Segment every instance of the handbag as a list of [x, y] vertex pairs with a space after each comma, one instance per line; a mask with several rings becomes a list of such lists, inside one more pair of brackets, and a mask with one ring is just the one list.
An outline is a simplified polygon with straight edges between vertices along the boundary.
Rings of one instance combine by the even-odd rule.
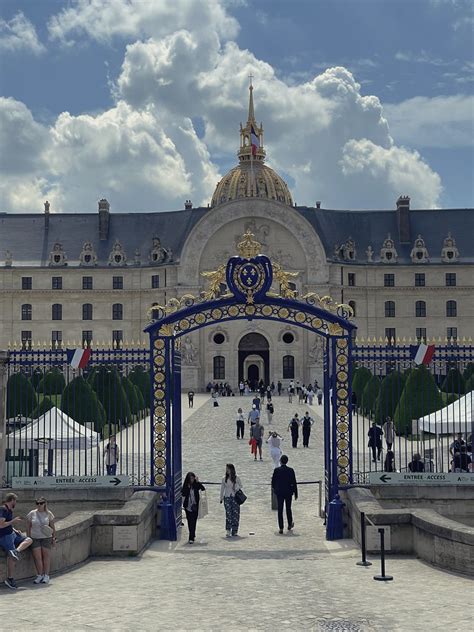
[[208, 502], [207, 495], [205, 491], [201, 491], [200, 496], [200, 500], [198, 510], [198, 519], [201, 519], [208, 515]]
[[41, 525], [41, 533], [47, 538], [53, 537], [52, 536], [54, 532], [52, 528], [50, 526], [46, 525]]
[[244, 493], [242, 489], [240, 489], [235, 492], [235, 499], [238, 505], [240, 505], [244, 504], [247, 499], [247, 497]]

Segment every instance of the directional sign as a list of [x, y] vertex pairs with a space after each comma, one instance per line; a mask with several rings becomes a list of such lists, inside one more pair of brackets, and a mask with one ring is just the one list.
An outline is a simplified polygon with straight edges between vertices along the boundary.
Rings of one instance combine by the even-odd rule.
[[474, 485], [474, 473], [436, 473], [432, 472], [412, 473], [408, 472], [398, 473], [371, 472], [369, 475], [369, 484], [374, 485], [404, 485], [408, 484], [455, 485]]
[[70, 488], [113, 487], [125, 487], [130, 485], [129, 476], [121, 475], [115, 476], [55, 476], [33, 477], [12, 477], [12, 487], [17, 489], [21, 488], [26, 489], [57, 488], [55, 489]]

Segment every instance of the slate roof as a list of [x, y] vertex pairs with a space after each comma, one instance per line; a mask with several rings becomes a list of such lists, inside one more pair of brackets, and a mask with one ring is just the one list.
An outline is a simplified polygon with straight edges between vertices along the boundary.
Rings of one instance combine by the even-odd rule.
[[[142, 265], [147, 265], [152, 236], [160, 237], [162, 247], [173, 250], [173, 260], [179, 259], [184, 242], [193, 228], [210, 209], [205, 207], [185, 210], [149, 213], [110, 213], [109, 238], [104, 241], [99, 241], [99, 218], [97, 213], [50, 214], [49, 229], [45, 229], [45, 214], [12, 214], [0, 213], [0, 266], [4, 265], [5, 251], [9, 250], [13, 257], [13, 266], [48, 266], [50, 253], [56, 241], [62, 244], [70, 267], [78, 265], [80, 252], [85, 241], [91, 241], [98, 257], [98, 266], [107, 266], [109, 254], [116, 239], [120, 241], [127, 256], [128, 263], [132, 265], [136, 248], [141, 254]], [[350, 236], [355, 242], [358, 258], [351, 264], [367, 264], [365, 251], [370, 244], [374, 252], [374, 263], [378, 262], [380, 249], [385, 238], [390, 233], [398, 253], [398, 263], [411, 263], [410, 254], [414, 240], [420, 233], [424, 240], [432, 263], [439, 262], [444, 239], [450, 231], [460, 252], [460, 263], [474, 263], [474, 209], [432, 210], [410, 210], [411, 244], [399, 244], [396, 211], [358, 211], [319, 209], [298, 206], [295, 210], [308, 220], [321, 239], [328, 259], [333, 260], [334, 245], [344, 243]]]

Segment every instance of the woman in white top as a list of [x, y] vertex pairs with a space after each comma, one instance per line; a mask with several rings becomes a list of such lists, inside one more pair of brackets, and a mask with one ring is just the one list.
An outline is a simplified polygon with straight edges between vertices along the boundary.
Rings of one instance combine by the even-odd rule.
[[272, 459], [274, 464], [274, 468], [279, 467], [280, 463], [280, 459], [282, 452], [280, 446], [283, 439], [277, 432], [273, 431], [274, 432], [270, 432], [266, 442], [269, 446], [270, 450], [270, 455]]
[[235, 498], [235, 492], [242, 488], [241, 480], [236, 474], [235, 468], [233, 464], [228, 463], [226, 466], [226, 473], [224, 478], [222, 479], [220, 495], [220, 503], [224, 502], [226, 521], [226, 537], [236, 536], [238, 532], [240, 517], [240, 507]]
[[237, 412], [236, 425], [237, 428], [236, 433], [237, 439], [244, 438], [245, 420], [242, 408], [239, 407]]
[[34, 561], [37, 573], [34, 583], [37, 584], [42, 583], [49, 584], [50, 562], [51, 547], [55, 545], [56, 541], [56, 533], [54, 519], [54, 515], [47, 509], [47, 500], [42, 497], [35, 501], [37, 508], [28, 513], [26, 517], [27, 523], [27, 535], [32, 538], [33, 542], [31, 546]]

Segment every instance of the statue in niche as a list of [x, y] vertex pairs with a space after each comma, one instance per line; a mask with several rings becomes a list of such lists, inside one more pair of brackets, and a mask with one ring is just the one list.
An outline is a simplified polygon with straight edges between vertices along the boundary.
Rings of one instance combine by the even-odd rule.
[[188, 365], [192, 365], [196, 362], [197, 358], [197, 349], [192, 342], [190, 337], [186, 336], [181, 346], [181, 356], [183, 364]]
[[309, 357], [312, 363], [316, 364], [321, 360], [322, 356], [322, 341], [321, 337], [317, 336], [314, 343], [312, 347], [308, 353], [308, 357]]
[[13, 262], [12, 253], [8, 250], [6, 250], [5, 253], [5, 267], [11, 267]]

